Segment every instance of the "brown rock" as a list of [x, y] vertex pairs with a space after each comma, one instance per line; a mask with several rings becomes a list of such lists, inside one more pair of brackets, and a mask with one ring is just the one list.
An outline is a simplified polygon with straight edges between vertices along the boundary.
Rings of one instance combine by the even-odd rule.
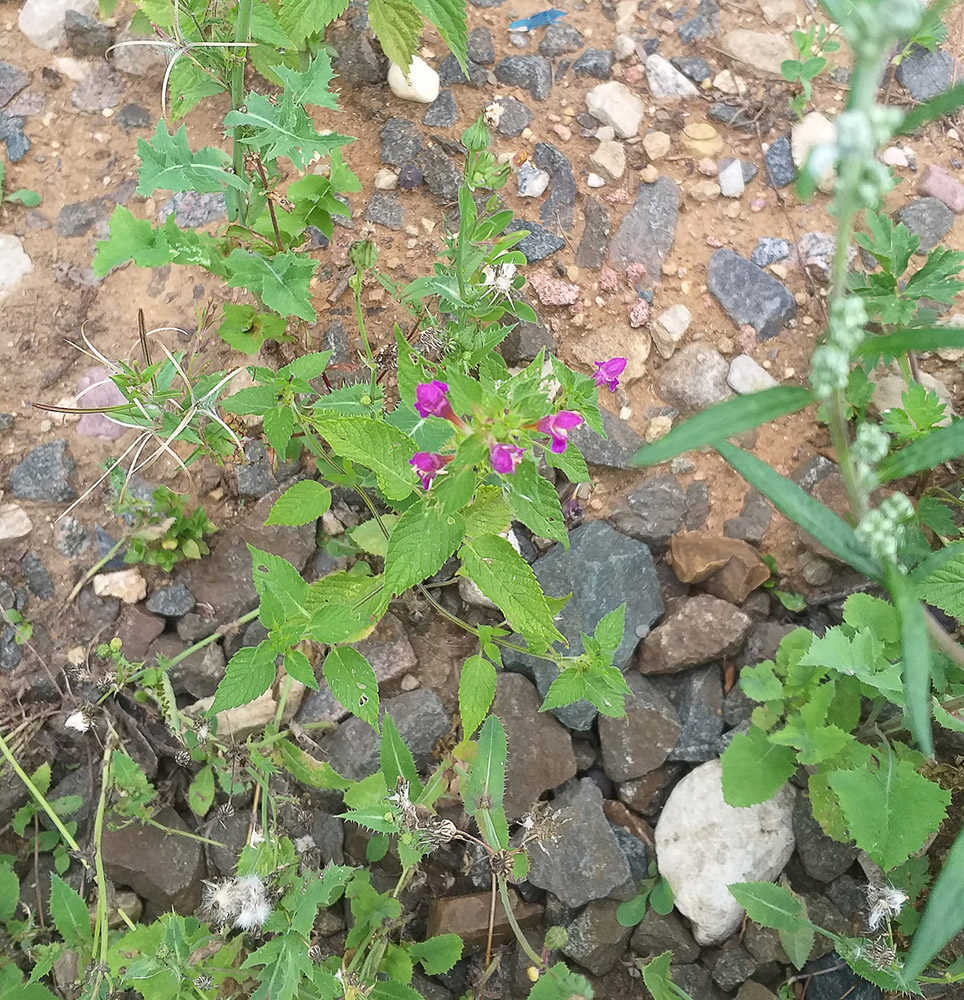
[[644, 775], [659, 767], [676, 744], [681, 729], [678, 714], [670, 702], [655, 690], [645, 678], [631, 672], [626, 679], [632, 693], [626, 700], [626, 714], [622, 719], [600, 715], [598, 723], [603, 764], [607, 775], [615, 781], [624, 781]]
[[601, 976], [609, 972], [622, 957], [633, 928], [622, 926], [618, 921], [616, 915], [619, 903], [614, 900], [598, 900], [590, 903], [567, 928], [568, 940], [562, 952], [594, 975]]
[[622, 828], [646, 845], [650, 852], [655, 854], [655, 841], [653, 827], [639, 816], [635, 814], [620, 801], [612, 800], [604, 800], [603, 807], [604, 813], [611, 823]]
[[153, 614], [136, 605], [127, 605], [123, 609], [111, 634], [118, 637], [123, 641], [123, 653], [130, 661], [141, 661], [145, 659], [151, 645], [165, 629], [166, 621], [161, 617]]
[[699, 666], [734, 655], [742, 646], [752, 621], [733, 605], [708, 595], [699, 595], [687, 601], [681, 609], [666, 619], [649, 634], [642, 644], [637, 661], [640, 671], [646, 674], [675, 673], [686, 668]]
[[533, 684], [520, 674], [506, 672], [499, 675], [492, 712], [501, 721], [506, 732], [509, 754], [504, 805], [507, 818], [511, 821], [521, 818], [545, 792], [556, 787], [575, 775], [577, 768], [571, 738], [568, 732], [551, 713], [538, 711], [542, 700]]
[[733, 604], [741, 604], [758, 587], [770, 577], [769, 569], [752, 546], [742, 540], [715, 536], [705, 531], [675, 534], [670, 545], [672, 564], [677, 577], [684, 583], [706, 583], [705, 589], [712, 594]]
[[[432, 900], [429, 905], [426, 932], [428, 938], [444, 933], [456, 933], [462, 938], [467, 949], [478, 949], [484, 947], [487, 940], [491, 901], [490, 891]], [[508, 893], [514, 917], [522, 928], [536, 925], [542, 918], [543, 906], [524, 902], [513, 888], [509, 888]], [[513, 940], [513, 932], [501, 905], [496, 905], [493, 942], [500, 945]]]
[[617, 793], [620, 800], [637, 813], [646, 816], [653, 816], [661, 807], [672, 787], [685, 771], [684, 765], [680, 763], [668, 763], [639, 778], [617, 784]]
[[[206, 876], [201, 844], [197, 841], [165, 832], [155, 827], [135, 822], [116, 830], [106, 830], [103, 835], [102, 848], [106, 873], [117, 886], [126, 886], [162, 911], [171, 909], [188, 916], [199, 906], [201, 898], [201, 880]], [[165, 807], [156, 816], [157, 822], [178, 831], [189, 831], [187, 826], [173, 808]]]

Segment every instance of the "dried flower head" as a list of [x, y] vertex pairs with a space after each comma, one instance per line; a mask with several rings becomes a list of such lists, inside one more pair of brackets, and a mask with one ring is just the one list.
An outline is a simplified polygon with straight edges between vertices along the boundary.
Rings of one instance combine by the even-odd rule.
[[484, 287], [491, 290], [492, 294], [506, 298], [511, 299], [517, 268], [515, 264], [508, 262], [494, 265], [488, 265], [483, 268], [483, 283]]
[[90, 730], [92, 723], [92, 718], [89, 712], [85, 709], [80, 709], [70, 714], [65, 721], [65, 728], [73, 730], [80, 733], [86, 733]]
[[908, 899], [907, 893], [889, 884], [877, 885], [869, 883], [866, 888], [868, 911], [867, 924], [870, 931], [875, 931], [882, 927], [886, 920], [899, 914]]

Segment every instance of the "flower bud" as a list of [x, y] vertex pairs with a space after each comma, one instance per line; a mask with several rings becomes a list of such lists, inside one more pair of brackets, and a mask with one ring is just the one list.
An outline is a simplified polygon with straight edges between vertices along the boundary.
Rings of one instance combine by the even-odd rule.
[[462, 143], [470, 153], [476, 153], [485, 151], [489, 147], [490, 135], [483, 116], [479, 116], [474, 123], [465, 130], [462, 136]]
[[368, 269], [374, 267], [378, 259], [378, 251], [373, 241], [368, 240], [354, 241], [350, 246], [348, 255], [351, 263], [358, 271], [363, 271]]
[[552, 926], [547, 929], [545, 937], [545, 947], [549, 950], [558, 950], [564, 948], [568, 942], [568, 934], [565, 928], [561, 926]]

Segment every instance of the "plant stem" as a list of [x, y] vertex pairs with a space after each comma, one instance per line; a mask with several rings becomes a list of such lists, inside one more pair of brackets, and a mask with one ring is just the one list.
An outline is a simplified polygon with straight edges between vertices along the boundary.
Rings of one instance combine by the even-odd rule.
[[71, 591], [66, 600], [65, 606], [69, 606], [74, 600], [89, 580], [98, 573], [100, 569], [108, 563], [124, 545], [128, 540], [129, 536], [125, 534], [119, 541], [115, 543], [107, 553], [102, 558], [92, 565], [82, 577]]
[[[97, 891], [97, 902], [94, 944], [95, 950], [99, 942], [100, 951], [99, 964], [101, 968], [106, 967], [108, 940], [107, 883], [103, 862], [102, 849], [102, 841], [107, 797], [111, 782], [110, 774], [114, 736], [113, 726], [111, 727], [105, 746], [101, 778], [101, 786], [95, 818], [93, 835], [94, 845], [95, 875]], [[92, 995], [99, 995], [96, 990]], [[104, 974], [98, 970], [98, 975]]]
[[223, 847], [227, 846], [221, 842], [201, 836], [190, 831], [176, 829], [161, 823], [152, 818], [147, 818], [144, 822], [148, 825], [160, 830], [169, 835], [179, 836], [188, 839], [213, 846]]
[[206, 647], [236, 629], [258, 617], [261, 608], [256, 608], [251, 611], [229, 623], [219, 630], [198, 641], [167, 661], [169, 669], [197, 651]]
[[517, 921], [512, 910], [508, 896], [507, 883], [504, 878], [499, 878], [499, 891], [507, 920], [521, 948], [538, 968], [542, 965], [541, 957], [533, 950]]
[[[238, 0], [235, 41], [240, 47], [240, 51], [232, 51], [233, 64], [231, 74], [231, 85], [230, 89], [232, 110], [239, 109], [243, 101], [244, 82], [247, 48], [249, 42], [254, 0]], [[233, 188], [228, 188], [226, 192], [228, 219], [232, 221], [246, 222], [247, 202], [245, 195]], [[242, 126], [234, 126], [232, 130], [232, 155], [234, 172], [239, 177], [245, 177], [244, 152], [240, 139]]]
[[377, 373], [373, 354], [365, 325], [361, 299], [361, 291], [363, 276], [362, 271], [357, 271], [350, 282], [353, 291], [356, 320], [362, 339], [370, 372], [370, 390], [369, 395], [374, 398], [376, 390]]

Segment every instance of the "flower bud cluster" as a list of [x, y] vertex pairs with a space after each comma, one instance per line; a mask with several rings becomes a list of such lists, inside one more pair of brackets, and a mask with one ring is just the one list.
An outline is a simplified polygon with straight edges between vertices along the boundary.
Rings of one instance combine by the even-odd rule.
[[829, 316], [827, 341], [814, 352], [811, 374], [811, 384], [816, 395], [820, 398], [827, 398], [835, 391], [845, 389], [850, 373], [850, 359], [853, 351], [866, 335], [865, 327], [868, 317], [862, 301], [857, 296], [847, 296], [832, 303]]
[[868, 511], [861, 519], [856, 528], [857, 537], [865, 543], [875, 557], [881, 560], [895, 562], [905, 524], [914, 517], [913, 503], [902, 493], [895, 493], [888, 497], [876, 508]]
[[877, 467], [889, 451], [890, 441], [889, 435], [877, 424], [867, 422], [859, 425], [851, 451], [859, 488], [865, 495], [869, 495], [878, 484]]

